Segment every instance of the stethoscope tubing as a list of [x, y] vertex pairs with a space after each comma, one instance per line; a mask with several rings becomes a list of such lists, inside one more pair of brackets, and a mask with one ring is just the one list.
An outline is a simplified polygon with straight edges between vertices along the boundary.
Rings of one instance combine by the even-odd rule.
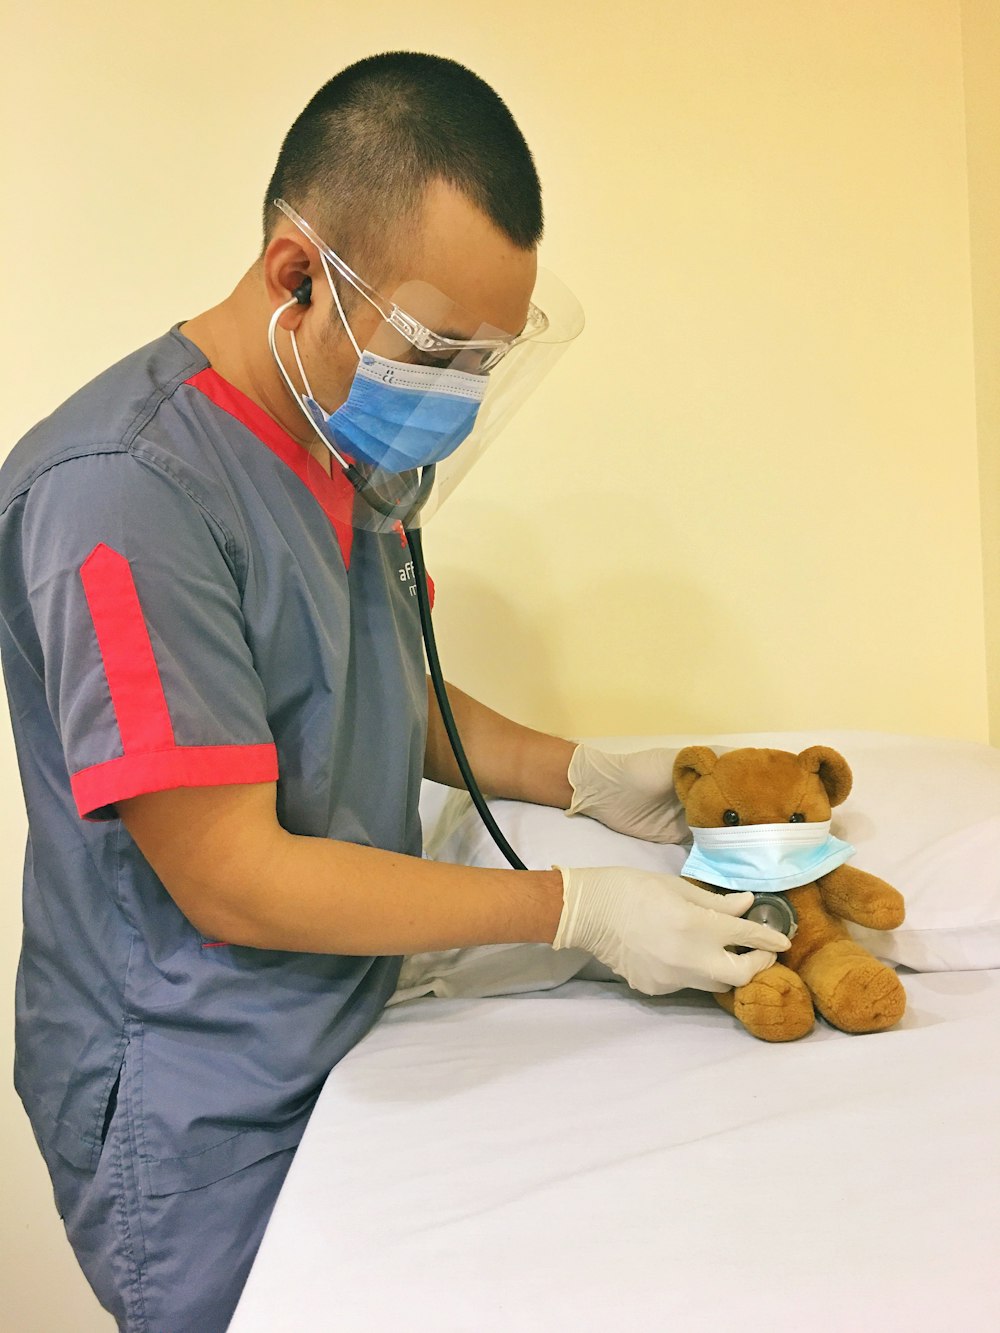
[[463, 781], [477, 811], [496, 845], [511, 867], [517, 870], [526, 870], [527, 866], [517, 855], [498, 826], [474, 775], [461, 739], [447, 693], [437, 648], [431, 613], [420, 529], [403, 527], [413, 560], [416, 591], [421, 627], [429, 672], [444, 726]]
[[[432, 463], [421, 470], [415, 494], [405, 502], [384, 497], [358, 467], [340, 453], [307, 412], [306, 416], [314, 431], [348, 479], [361, 501], [403, 531], [412, 555], [421, 629], [429, 672], [446, 732], [464, 783], [482, 820], [502, 854], [514, 869], [528, 869], [508, 843], [490, 811], [469, 763], [448, 698], [436, 644], [427, 589], [427, 582], [419, 528], [413, 526], [427, 503], [435, 480], [436, 468]], [[269, 348], [287, 388], [295, 401], [301, 403], [300, 395], [277, 352], [276, 339], [277, 321], [283, 312], [298, 303], [298, 297], [294, 295], [272, 312], [268, 327]], [[294, 337], [292, 337], [293, 353], [306, 390], [311, 393]], [[341, 308], [341, 316], [360, 357], [360, 353]], [[330, 285], [340, 309], [335, 283]]]

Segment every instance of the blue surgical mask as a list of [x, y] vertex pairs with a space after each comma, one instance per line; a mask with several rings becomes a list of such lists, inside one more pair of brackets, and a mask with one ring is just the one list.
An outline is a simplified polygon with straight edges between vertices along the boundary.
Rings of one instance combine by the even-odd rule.
[[359, 364], [344, 404], [328, 414], [315, 399], [298, 350], [295, 334], [291, 332], [291, 344], [305, 391], [301, 394], [292, 382], [277, 353], [275, 331], [277, 318], [296, 298], [273, 311], [268, 333], [272, 354], [289, 389], [317, 432], [337, 456], [396, 474], [436, 464], [451, 455], [472, 432], [488, 383], [487, 376], [444, 367], [424, 366], [387, 359], [360, 348], [351, 329], [325, 256], [320, 258], [340, 319], [357, 355]]
[[734, 827], [691, 828], [694, 845], [681, 871], [683, 875], [716, 886], [738, 891], [781, 892], [810, 883], [844, 863], [855, 851], [853, 846], [831, 835], [831, 820], [814, 822], [742, 825]]
[[336, 449], [358, 461], [396, 474], [440, 462], [454, 452], [472, 431], [488, 382], [487, 377], [447, 368], [418, 366], [390, 360], [366, 351], [360, 354], [359, 364], [346, 401], [330, 415], [308, 394], [302, 399], [317, 427]]

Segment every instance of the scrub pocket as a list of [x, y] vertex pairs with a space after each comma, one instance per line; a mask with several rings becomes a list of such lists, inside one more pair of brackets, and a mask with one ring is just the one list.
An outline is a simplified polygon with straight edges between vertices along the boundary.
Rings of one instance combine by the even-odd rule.
[[186, 1032], [174, 1038], [169, 1029], [152, 1029], [139, 1024], [130, 1041], [128, 1067], [129, 1100], [134, 1116], [140, 1189], [144, 1195], [161, 1196], [204, 1188], [276, 1153], [298, 1146], [316, 1098], [282, 1123], [261, 1123], [255, 1106], [281, 1104], [281, 1088], [272, 1086], [268, 1072], [231, 1040], [194, 1045]]
[[231, 1173], [208, 1187], [150, 1196], [140, 1188], [136, 1127], [131, 1118], [134, 1064], [127, 1060], [95, 1172], [84, 1171], [41, 1145], [68, 1237], [82, 1269], [98, 1300], [127, 1333], [224, 1333], [240, 1297], [275, 1202], [294, 1155], [293, 1148], [267, 1154], [247, 1168]]

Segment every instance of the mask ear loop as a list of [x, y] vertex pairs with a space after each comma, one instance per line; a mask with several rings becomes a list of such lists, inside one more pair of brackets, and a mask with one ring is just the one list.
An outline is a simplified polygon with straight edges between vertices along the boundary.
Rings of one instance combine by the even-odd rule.
[[319, 256], [340, 317], [345, 330], [358, 357], [361, 361], [361, 351], [347, 320], [341, 300], [327, 260], [325, 255], [320, 251]]
[[[268, 344], [279, 371], [291, 395], [323, 444], [342, 468], [355, 490], [370, 507], [387, 518], [398, 518], [398, 506], [379, 497], [367, 478], [352, 464], [345, 459], [321, 430], [302, 400], [302, 396], [292, 381], [277, 351], [276, 340], [277, 322], [283, 312], [300, 303], [294, 296], [273, 311], [268, 327]], [[423, 507], [434, 483], [436, 467], [431, 464], [422, 470], [418, 494], [406, 517], [402, 521], [405, 528], [414, 521]], [[310, 398], [315, 401], [298, 353], [294, 332], [289, 331], [295, 357], [305, 387]], [[361, 355], [346, 319], [335, 287], [331, 280], [330, 284], [341, 318], [360, 359]], [[325, 258], [321, 256], [326, 269]]]
[[[282, 313], [299, 303], [294, 295], [290, 300], [275, 309], [270, 319], [268, 329], [268, 344], [279, 371], [291, 395], [318, 437], [338, 463], [350, 477], [355, 470], [325, 436], [302, 401], [301, 394], [292, 381], [278, 353], [276, 343], [276, 332], [277, 322]], [[305, 374], [297, 348], [294, 332], [289, 331], [296, 360], [308, 397], [314, 398]]]
[[294, 330], [289, 331], [293, 353], [301, 379], [307, 394], [311, 398], [315, 401], [315, 396], [312, 391], [311, 386], [305, 371], [297, 346], [297, 339]]

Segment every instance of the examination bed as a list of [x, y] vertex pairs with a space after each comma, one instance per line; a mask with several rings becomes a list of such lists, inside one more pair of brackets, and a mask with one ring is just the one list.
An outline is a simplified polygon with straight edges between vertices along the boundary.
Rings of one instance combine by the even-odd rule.
[[[652, 1000], [615, 981], [565, 979], [581, 961], [537, 945], [423, 956], [407, 965], [408, 988], [327, 1082], [275, 1210], [231, 1327], [232, 1333], [413, 1328], [441, 1333], [636, 1329], [969, 1332], [1000, 1328], [1000, 751], [987, 746], [865, 733], [632, 739], [618, 748], [646, 743], [835, 744], [855, 768], [855, 792], [834, 815], [833, 832], [856, 845], [856, 864], [893, 880], [908, 898], [908, 922], [890, 936], [856, 933], [898, 968], [909, 996], [905, 1020], [891, 1032], [852, 1038], [821, 1023], [800, 1042], [772, 1047], [750, 1037], [706, 995], [690, 991]], [[529, 864], [621, 862], [678, 870], [685, 849], [651, 847], [553, 811], [497, 801], [499, 823]], [[429, 790], [426, 806], [435, 856], [496, 865], [499, 857], [469, 812], [452, 799], [441, 814]]]

